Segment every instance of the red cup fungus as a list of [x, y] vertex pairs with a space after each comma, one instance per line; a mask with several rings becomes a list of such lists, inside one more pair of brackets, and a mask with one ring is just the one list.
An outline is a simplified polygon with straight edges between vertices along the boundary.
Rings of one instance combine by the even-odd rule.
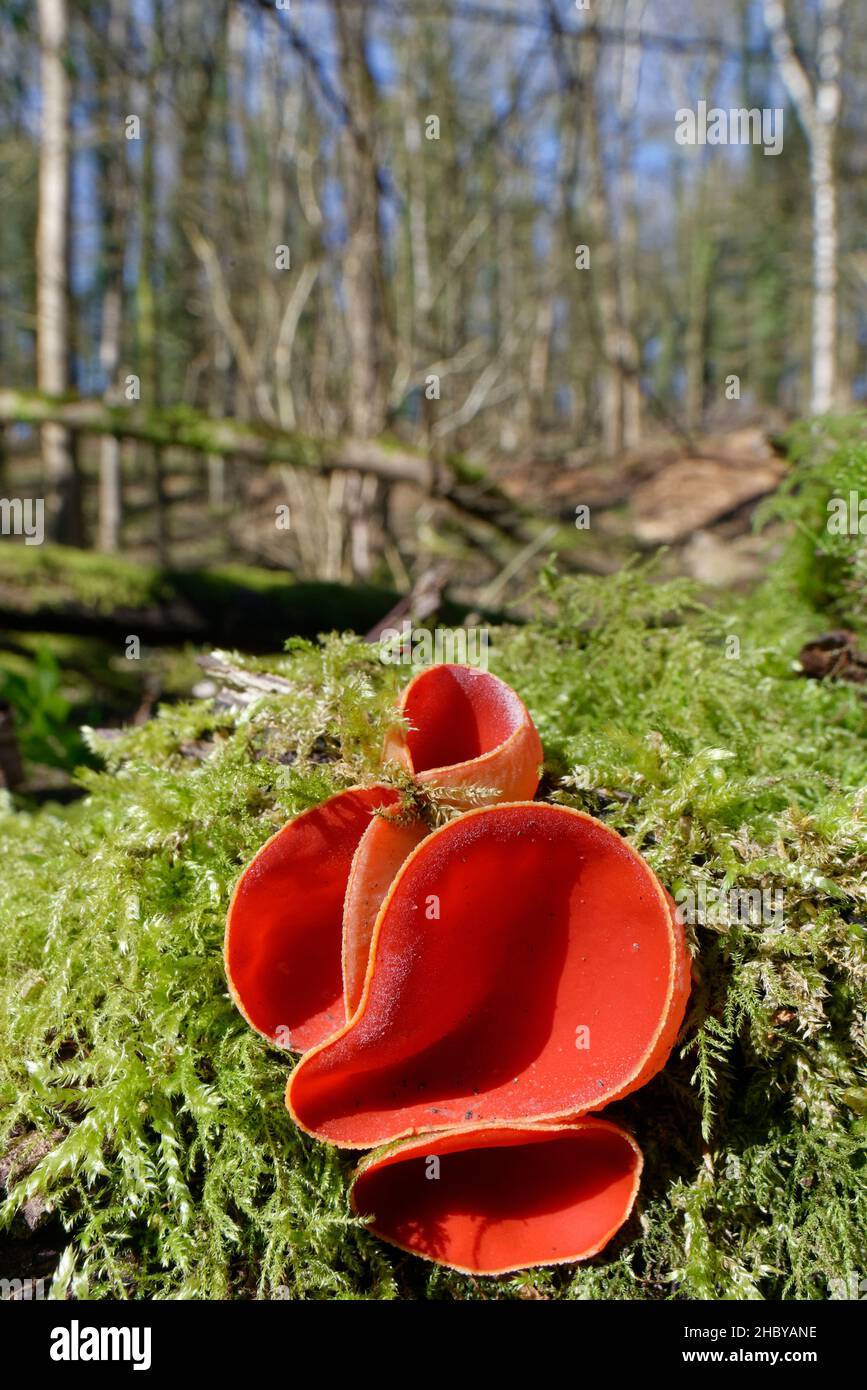
[[[644, 1085], [665, 1065], [682, 1023], [690, 988], [689, 955], [673, 903], [641, 856], [604, 823], [564, 806], [533, 801], [543, 754], [538, 734], [520, 698], [500, 679], [466, 667], [443, 665], [425, 669], [410, 682], [399, 704], [405, 727], [387, 738], [383, 759], [400, 764], [417, 789], [411, 808], [389, 783], [350, 789], [301, 814], [265, 844], [240, 876], [229, 911], [224, 955], [231, 992], [246, 1020], [269, 1040], [305, 1054], [289, 1078], [286, 1100], [291, 1116], [308, 1133], [344, 1148], [376, 1149], [359, 1165], [351, 1193], [352, 1207], [385, 1242], [464, 1272], [489, 1275], [596, 1255], [629, 1217], [638, 1189], [643, 1159], [631, 1135], [592, 1114]], [[430, 794], [462, 814], [431, 831], [423, 811]]]

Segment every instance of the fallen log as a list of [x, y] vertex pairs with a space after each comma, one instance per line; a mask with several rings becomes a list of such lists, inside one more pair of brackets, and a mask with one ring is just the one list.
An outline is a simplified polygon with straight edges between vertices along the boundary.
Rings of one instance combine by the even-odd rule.
[[51, 396], [37, 391], [0, 388], [0, 422], [39, 425], [54, 422], [74, 431], [130, 439], [159, 448], [183, 448], [207, 455], [236, 456], [265, 464], [281, 463], [312, 470], [350, 469], [371, 472], [389, 481], [411, 481], [429, 489], [433, 480], [430, 460], [388, 439], [369, 440], [339, 439], [332, 441], [319, 440], [300, 433], [281, 430], [259, 422], [211, 416], [186, 405], [158, 408], [134, 404], [110, 404], [103, 400], [66, 396]]
[[212, 457], [238, 457], [265, 465], [280, 464], [320, 472], [343, 470], [368, 472], [388, 482], [411, 482], [523, 545], [531, 536], [532, 513], [510, 498], [477, 466], [456, 455], [449, 458], [437, 469], [431, 459], [388, 436], [367, 440], [348, 438], [325, 440], [247, 420], [211, 416], [186, 405], [157, 408], [131, 404], [111, 404], [101, 399], [48, 395], [38, 391], [0, 388], [0, 429], [5, 424], [60, 424], [72, 431], [132, 440], [160, 449], [181, 448]]
[[[8, 542], [0, 544], [0, 628], [75, 634], [124, 643], [129, 636], [159, 645], [209, 644], [260, 653], [278, 651], [288, 635], [311, 637], [329, 630], [368, 632], [398, 603], [398, 593], [372, 585], [297, 580], [288, 572], [239, 567], [180, 570], [135, 564], [115, 557], [58, 546], [33, 547]], [[443, 624], [459, 625], [469, 610], [445, 599], [438, 610]]]

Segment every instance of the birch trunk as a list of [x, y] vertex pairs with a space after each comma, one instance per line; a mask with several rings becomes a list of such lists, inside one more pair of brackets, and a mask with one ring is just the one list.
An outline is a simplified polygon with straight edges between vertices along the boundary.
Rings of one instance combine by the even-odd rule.
[[[65, 0], [38, 0], [41, 52], [41, 96], [42, 106], [38, 188], [39, 206], [36, 240], [37, 314], [37, 377], [40, 390], [58, 396], [68, 387], [67, 250], [70, 95], [65, 63], [68, 34], [68, 18]], [[68, 432], [58, 424], [46, 424], [42, 431], [42, 452], [50, 489], [49, 529], [54, 538], [75, 543], [81, 539], [80, 491], [75, 458]]]
[[838, 261], [837, 199], [834, 163], [835, 136], [840, 112], [842, 33], [840, 21], [843, 0], [820, 0], [816, 59], [817, 77], [813, 84], [797, 52], [789, 27], [784, 0], [764, 0], [764, 18], [782, 80], [796, 109], [808, 142], [812, 196], [812, 294], [811, 411], [819, 415], [832, 409], [835, 403], [838, 324], [837, 301]]
[[582, 52], [582, 75], [586, 93], [586, 132], [588, 168], [588, 213], [594, 236], [591, 257], [592, 274], [604, 365], [602, 372], [602, 433], [604, 452], [612, 457], [622, 450], [624, 439], [624, 346], [618, 293], [616, 245], [612, 211], [606, 185], [601, 138], [601, 99], [597, 84], [601, 48], [596, 21], [589, 23], [589, 35]]
[[813, 210], [813, 315], [812, 338], [812, 392], [811, 409], [816, 415], [832, 410], [835, 401], [838, 324], [837, 298], [838, 256], [837, 204], [833, 165], [834, 127], [819, 121], [810, 145]]

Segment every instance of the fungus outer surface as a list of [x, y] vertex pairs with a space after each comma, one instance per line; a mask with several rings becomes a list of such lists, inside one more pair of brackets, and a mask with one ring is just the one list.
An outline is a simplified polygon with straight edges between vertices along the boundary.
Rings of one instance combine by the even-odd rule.
[[519, 696], [503, 681], [489, 673], [460, 665], [443, 664], [424, 669], [408, 683], [398, 708], [411, 727], [393, 732], [386, 738], [385, 757], [400, 762], [422, 786], [434, 786], [453, 795], [444, 798], [460, 808], [480, 802], [467, 796], [468, 787], [489, 788], [488, 802], [531, 799], [536, 792], [543, 752], [536, 727]]

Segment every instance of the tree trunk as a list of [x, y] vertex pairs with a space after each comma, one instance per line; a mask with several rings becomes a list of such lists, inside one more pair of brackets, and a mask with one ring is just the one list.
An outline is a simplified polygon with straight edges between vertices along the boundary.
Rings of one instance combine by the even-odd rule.
[[[67, 293], [69, 149], [70, 94], [66, 66], [68, 19], [65, 0], [38, 0], [41, 43], [41, 93], [42, 107], [39, 170], [39, 207], [36, 243], [37, 313], [37, 376], [40, 390], [59, 396], [67, 389], [68, 319]], [[75, 458], [68, 431], [53, 422], [42, 427], [42, 448], [49, 489], [49, 532], [55, 539], [74, 544], [81, 540], [81, 498]]]
[[813, 414], [826, 413], [832, 409], [835, 397], [837, 336], [837, 247], [838, 243], [836, 197], [833, 167], [833, 127], [819, 121], [811, 145], [811, 166], [813, 237], [812, 407]]
[[385, 278], [380, 220], [378, 175], [374, 146], [375, 94], [366, 53], [367, 14], [365, 4], [347, 5], [335, 0], [334, 13], [339, 45], [340, 68], [349, 123], [344, 132], [344, 167], [343, 182], [346, 210], [346, 242], [342, 263], [349, 358], [348, 414], [350, 432], [358, 438], [366, 438], [382, 429], [385, 405], [383, 340], [387, 331], [382, 293]]
[[[387, 330], [384, 296], [385, 276], [379, 201], [379, 178], [375, 152], [375, 124], [376, 106], [374, 84], [366, 55], [367, 4], [348, 6], [335, 0], [334, 12], [339, 44], [340, 67], [349, 124], [344, 133], [344, 166], [343, 183], [346, 207], [347, 236], [343, 259], [346, 328], [349, 347], [348, 415], [350, 431], [361, 440], [383, 429], [387, 393], [384, 346]], [[370, 540], [372, 516], [377, 500], [377, 487], [361, 476], [347, 480], [347, 497], [350, 502], [350, 554], [355, 574], [368, 578], [373, 564]]]
[[[123, 517], [123, 501], [121, 455], [121, 444], [118, 436], [107, 434], [101, 439], [99, 464], [98, 543], [100, 549], [109, 553], [116, 552], [119, 547]], [[105, 292], [103, 303], [102, 332], [100, 347], [100, 361], [108, 384], [105, 396], [107, 402], [112, 404], [118, 399], [115, 380], [119, 358], [119, 340], [121, 313], [121, 292], [119, 286], [108, 286]]]
[[812, 195], [813, 273], [812, 293], [811, 410], [818, 415], [833, 409], [836, 388], [838, 243], [834, 148], [841, 98], [841, 59], [843, 39], [839, 20], [844, 0], [820, 0], [816, 60], [819, 75], [814, 85], [797, 52], [788, 26], [784, 0], [764, 0], [764, 17], [782, 79], [795, 106], [808, 141]]
[[[124, 147], [123, 114], [113, 94], [112, 75], [102, 63], [103, 111], [106, 124], [105, 141], [100, 161], [103, 196], [103, 252], [104, 280], [99, 358], [104, 382], [104, 398], [108, 404], [119, 404], [121, 399], [118, 377], [120, 367], [123, 313], [123, 276], [126, 239], [126, 161]], [[101, 550], [111, 553], [119, 549], [123, 516], [121, 442], [116, 435], [104, 435], [100, 443], [98, 525], [98, 543]], [[107, 34], [109, 48], [115, 52], [123, 51], [126, 35], [126, 0], [110, 0]]]
[[619, 257], [621, 336], [624, 360], [623, 403], [623, 442], [626, 448], [636, 448], [640, 442], [642, 421], [641, 374], [641, 348], [637, 332], [639, 288], [639, 216], [635, 159], [640, 144], [636, 120], [641, 76], [641, 36], [646, 0], [624, 0], [623, 17], [624, 36], [618, 101], [620, 202], [623, 210]]
[[709, 307], [714, 250], [712, 237], [708, 235], [709, 216], [706, 192], [706, 173], [701, 174], [691, 214], [687, 215], [687, 245], [683, 253], [688, 266], [687, 283], [687, 314], [684, 341], [685, 380], [684, 417], [687, 431], [691, 433], [700, 430], [704, 418], [707, 360], [707, 338]]
[[[139, 197], [139, 231], [140, 239], [138, 277], [136, 290], [137, 332], [142, 397], [149, 407], [156, 408], [161, 404], [158, 307], [154, 284], [154, 271], [156, 258], [157, 132], [158, 113], [157, 92], [157, 72], [165, 51], [163, 0], [154, 0], [152, 45], [147, 79], [142, 92], [144, 111], [142, 122], [143, 145]], [[152, 471], [156, 550], [161, 565], [167, 563], [169, 554], [168, 513], [162, 450], [156, 445], [152, 451]]]
[[604, 364], [602, 372], [602, 433], [604, 453], [612, 456], [621, 452], [624, 440], [624, 348], [617, 283], [616, 245], [613, 217], [605, 181], [600, 128], [600, 96], [597, 90], [600, 46], [595, 20], [589, 22], [590, 35], [582, 50], [582, 73], [586, 95], [586, 132], [589, 178], [588, 214], [595, 241], [591, 248], [591, 268]]

